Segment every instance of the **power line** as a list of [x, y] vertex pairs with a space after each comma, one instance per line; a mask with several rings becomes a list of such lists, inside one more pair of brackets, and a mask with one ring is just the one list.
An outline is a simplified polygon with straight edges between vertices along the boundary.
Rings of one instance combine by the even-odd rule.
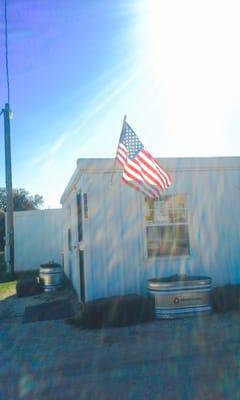
[[10, 104], [10, 88], [9, 75], [9, 71], [8, 54], [8, 28], [7, 11], [7, 0], [5, 0], [4, 3], [4, 10], [5, 28], [5, 52], [6, 70], [7, 90], [7, 94], [8, 104]]

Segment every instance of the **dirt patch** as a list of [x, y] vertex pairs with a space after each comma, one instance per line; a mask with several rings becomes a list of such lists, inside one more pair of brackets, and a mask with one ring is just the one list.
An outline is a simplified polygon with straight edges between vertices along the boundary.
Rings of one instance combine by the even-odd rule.
[[[60, 290], [19, 299], [6, 288], [5, 297], [0, 303], [0, 317], [1, 331], [0, 352], [1, 356], [0, 373], [1, 378], [0, 398], [9, 400], [24, 399], [74, 400], [79, 398], [84, 399], [121, 399], [124, 394], [125, 400], [144, 399], [192, 399], [197, 400], [228, 399], [240, 399], [239, 378], [239, 333], [240, 315], [239, 311], [214, 314], [202, 317], [155, 321], [128, 327], [97, 330], [80, 330], [60, 320], [22, 324], [22, 317], [26, 307], [60, 299], [70, 300], [77, 311], [80, 307], [75, 293], [70, 284]], [[229, 298], [229, 287], [213, 290], [214, 298], [228, 298], [229, 305], [233, 306], [238, 298], [239, 286]]]
[[146, 399], [157, 400], [161, 399], [174, 400], [179, 399], [210, 400], [217, 399], [222, 400], [227, 399], [236, 400], [240, 398], [239, 379], [239, 331], [240, 315], [237, 311], [196, 318], [189, 318], [174, 320], [163, 320], [130, 327], [95, 330], [80, 330], [66, 324], [61, 320], [31, 323], [30, 324], [14, 323], [1, 324], [1, 334], [0, 351], [1, 355], [0, 374], [1, 378], [0, 399], [17, 400], [38, 399], [59, 400], [92, 399], [121, 400], [124, 395], [125, 400]]

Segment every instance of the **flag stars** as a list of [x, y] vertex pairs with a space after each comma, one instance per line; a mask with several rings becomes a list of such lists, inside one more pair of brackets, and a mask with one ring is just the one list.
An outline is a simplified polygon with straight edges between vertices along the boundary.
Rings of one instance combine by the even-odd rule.
[[137, 136], [131, 128], [130, 128], [128, 124], [127, 126], [122, 137], [121, 138], [120, 142], [121, 142], [126, 146], [128, 153], [128, 158], [133, 159], [139, 152], [144, 146], [143, 145], [140, 141]]

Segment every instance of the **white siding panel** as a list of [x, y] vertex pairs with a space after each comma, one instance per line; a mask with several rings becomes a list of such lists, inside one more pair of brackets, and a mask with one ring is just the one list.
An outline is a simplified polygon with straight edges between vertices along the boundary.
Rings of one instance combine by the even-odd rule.
[[89, 298], [91, 299], [128, 293], [139, 293], [141, 285], [141, 272], [142, 268], [140, 235], [141, 233], [138, 213], [140, 194], [134, 191], [125, 185], [121, 184], [119, 174], [114, 176], [113, 182], [111, 184], [111, 174], [103, 174], [90, 175], [85, 178], [85, 186], [88, 197], [89, 219], [84, 221], [89, 236], [85, 238], [86, 242], [86, 257], [88, 261], [86, 267], [90, 279], [87, 283]]
[[62, 209], [55, 209], [53, 210], [46, 210], [26, 211], [14, 212], [14, 234], [15, 270], [19, 271], [39, 269], [40, 265], [47, 262], [52, 261], [62, 264], [63, 240], [63, 213]]

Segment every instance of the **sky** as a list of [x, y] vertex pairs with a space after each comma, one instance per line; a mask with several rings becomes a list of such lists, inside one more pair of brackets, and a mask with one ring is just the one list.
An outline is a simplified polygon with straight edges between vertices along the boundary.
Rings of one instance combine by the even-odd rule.
[[[90, 157], [115, 157], [123, 119], [127, 114], [127, 120], [147, 149], [156, 157], [182, 157], [239, 156], [240, 140], [240, 54], [239, 49], [240, 27], [240, 4], [238, 0], [136, 0], [8, 0], [8, 30], [10, 93], [10, 104], [13, 115], [11, 123], [12, 169], [13, 187], [26, 189], [33, 195], [37, 193], [44, 196], [46, 208], [60, 207], [60, 198], [76, 166], [76, 159]], [[0, 0], [0, 104], [2, 109], [7, 101], [4, 38], [4, 0]], [[5, 186], [3, 120], [0, 126], [0, 187]]]

